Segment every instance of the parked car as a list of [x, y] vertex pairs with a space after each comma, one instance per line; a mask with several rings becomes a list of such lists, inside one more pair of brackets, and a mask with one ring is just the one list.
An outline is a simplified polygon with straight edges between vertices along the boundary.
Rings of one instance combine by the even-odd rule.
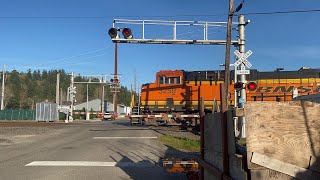
[[[104, 114], [104, 116], [110, 116], [111, 114], [111, 116], [116, 114], [112, 111], [106, 111]], [[104, 117], [103, 120], [115, 120], [115, 118]]]

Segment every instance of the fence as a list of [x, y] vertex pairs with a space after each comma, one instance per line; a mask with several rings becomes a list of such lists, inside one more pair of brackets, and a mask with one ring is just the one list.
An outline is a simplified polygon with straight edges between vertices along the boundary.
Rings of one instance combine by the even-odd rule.
[[36, 111], [34, 110], [17, 109], [11, 110], [8, 109], [4, 110], [0, 110], [0, 120], [35, 120]]

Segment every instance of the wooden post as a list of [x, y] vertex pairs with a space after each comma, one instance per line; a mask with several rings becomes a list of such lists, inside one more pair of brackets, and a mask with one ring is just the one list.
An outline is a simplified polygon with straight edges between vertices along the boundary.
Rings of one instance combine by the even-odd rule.
[[[200, 146], [201, 160], [204, 160], [204, 114], [205, 116], [204, 109], [204, 101], [202, 97], [200, 99]], [[203, 180], [204, 178], [204, 169], [201, 165], [200, 170], [200, 180]]]
[[227, 109], [223, 108], [226, 107], [227, 107], [228, 104], [227, 103], [223, 97], [225, 97], [225, 91], [223, 91], [224, 87], [224, 85], [222, 84], [220, 84], [220, 97], [222, 105], [221, 120], [222, 129], [221, 134], [222, 140], [222, 144], [223, 162], [223, 175], [224, 177], [228, 177], [229, 175], [229, 159], [228, 148], [228, 144], [227, 121]]

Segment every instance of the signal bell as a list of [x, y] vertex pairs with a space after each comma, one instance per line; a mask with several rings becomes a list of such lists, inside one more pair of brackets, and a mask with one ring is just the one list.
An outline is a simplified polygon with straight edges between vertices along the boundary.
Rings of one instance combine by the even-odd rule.
[[123, 27], [122, 34], [123, 35], [125, 39], [132, 39], [133, 37], [132, 32], [130, 28], [125, 27], [124, 29]]

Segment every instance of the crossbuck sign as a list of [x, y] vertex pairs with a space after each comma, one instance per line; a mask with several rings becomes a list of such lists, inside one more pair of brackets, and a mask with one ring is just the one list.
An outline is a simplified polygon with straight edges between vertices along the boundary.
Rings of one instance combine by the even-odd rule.
[[252, 67], [252, 65], [247, 59], [252, 53], [252, 51], [250, 50], [245, 53], [246, 54], [242, 54], [237, 50], [233, 53], [237, 56], [238, 60], [234, 63], [234, 66], [238, 66], [242, 64], [242, 63], [248, 68]]

